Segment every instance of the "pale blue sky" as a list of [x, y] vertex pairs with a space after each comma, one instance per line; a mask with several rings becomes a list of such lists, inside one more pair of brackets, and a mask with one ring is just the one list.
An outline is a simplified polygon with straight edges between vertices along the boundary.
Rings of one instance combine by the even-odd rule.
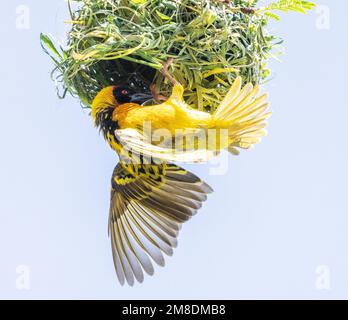
[[[348, 108], [346, 96], [347, 90], [348, 53], [346, 15], [348, 5], [346, 0], [319, 1], [330, 8], [330, 30], [318, 30], [318, 15], [314, 12], [306, 16], [294, 14], [284, 15], [281, 22], [272, 24], [270, 29], [284, 38], [286, 50], [281, 63], [273, 62], [274, 79], [267, 85], [274, 114], [270, 122], [269, 135], [255, 149], [229, 160], [230, 170], [226, 176], [209, 176], [207, 166], [189, 166], [213, 186], [215, 191], [199, 214], [183, 228], [174, 257], [168, 258], [166, 268], [157, 267], [155, 277], [147, 277], [144, 283], [131, 288], [119, 286], [114, 272], [107, 230], [110, 176], [117, 159], [94, 128], [88, 114], [80, 108], [78, 101], [71, 98], [61, 101], [57, 99], [49, 74], [53, 64], [42, 52], [39, 43], [39, 32], [49, 32], [62, 38], [64, 34], [61, 24], [67, 9], [63, 0], [37, 1], [23, 0], [2, 3], [1, 35], [1, 110], [0, 143], [1, 147], [0, 170], [0, 253], [0, 298], [105, 298], [110, 299], [207, 298], [348, 298], [348, 209], [347, 196], [348, 164], [347, 128]], [[29, 5], [31, 15], [30, 30], [17, 30], [16, 25], [16, 5]], [[16, 268], [21, 265], [29, 266], [31, 273], [31, 290], [16, 290]], [[323, 265], [330, 269], [330, 289], [321, 291], [316, 288], [316, 268]]]

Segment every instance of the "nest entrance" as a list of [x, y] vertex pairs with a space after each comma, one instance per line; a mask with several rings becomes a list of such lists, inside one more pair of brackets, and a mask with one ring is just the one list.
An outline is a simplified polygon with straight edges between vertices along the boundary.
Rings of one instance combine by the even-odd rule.
[[123, 60], [113, 60], [109, 61], [99, 61], [93, 66], [98, 70], [104, 70], [102, 76], [104, 77], [99, 81], [105, 86], [120, 84], [127, 84], [133, 87], [144, 91], [148, 91], [155, 78], [157, 71], [153, 68], [132, 62]]

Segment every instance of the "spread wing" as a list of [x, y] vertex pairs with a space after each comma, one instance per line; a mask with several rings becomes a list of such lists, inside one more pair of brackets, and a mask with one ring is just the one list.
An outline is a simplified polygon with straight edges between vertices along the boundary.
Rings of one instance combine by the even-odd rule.
[[118, 163], [112, 177], [112, 186], [109, 225], [109, 232], [111, 236], [112, 250], [117, 276], [122, 286], [126, 280], [129, 285], [133, 285], [135, 279], [141, 283], [144, 278], [144, 271], [151, 276], [154, 272], [152, 260], [163, 267], [164, 263], [163, 253], [172, 256], [173, 250], [177, 245], [177, 237], [182, 223], [190, 219], [202, 205], [207, 198], [207, 194], [211, 193], [212, 189], [193, 174], [175, 165], [170, 164], [154, 165], [131, 165], [127, 167]]

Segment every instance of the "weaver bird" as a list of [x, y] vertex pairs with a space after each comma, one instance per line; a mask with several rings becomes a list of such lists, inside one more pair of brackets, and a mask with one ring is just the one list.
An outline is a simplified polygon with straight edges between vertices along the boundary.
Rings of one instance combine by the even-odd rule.
[[[238, 77], [216, 111], [212, 114], [190, 108], [183, 99], [183, 87], [175, 81], [172, 94], [166, 102], [155, 105], [145, 106], [140, 104], [151, 98], [150, 94], [139, 93], [126, 86], [110, 86], [101, 90], [92, 102], [92, 117], [109, 144], [120, 155], [120, 161], [113, 172], [109, 224], [113, 257], [117, 275], [122, 286], [126, 280], [129, 285], [133, 285], [135, 279], [141, 283], [144, 278], [143, 270], [151, 276], [154, 272], [151, 259], [160, 265], [164, 265], [163, 253], [171, 256], [177, 244], [177, 237], [182, 223], [190, 219], [202, 205], [212, 188], [193, 174], [171, 162], [175, 161], [192, 162], [200, 162], [208, 160], [222, 149], [227, 149], [234, 154], [238, 153], [238, 148], [249, 148], [258, 141], [265, 133], [266, 120], [270, 114], [267, 110], [266, 95], [258, 96], [259, 87], [248, 84], [242, 88], [242, 78]], [[212, 145], [206, 141], [202, 144], [194, 143], [192, 147], [178, 150], [175, 145], [154, 143], [145, 132], [143, 125], [144, 121], [151, 123], [151, 133], [164, 128], [170, 136], [170, 140], [195, 136], [198, 131], [207, 132], [211, 129], [217, 129], [217, 137], [223, 129], [227, 134], [225, 141]]]

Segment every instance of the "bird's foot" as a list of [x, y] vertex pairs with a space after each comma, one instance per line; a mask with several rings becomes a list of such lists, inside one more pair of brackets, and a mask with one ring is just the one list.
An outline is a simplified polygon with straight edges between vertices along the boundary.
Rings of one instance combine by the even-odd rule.
[[160, 94], [159, 93], [156, 87], [155, 83], [154, 82], [152, 85], [151, 83], [150, 89], [154, 99], [156, 102], [167, 101], [168, 99], [169, 98]]
[[179, 82], [170, 74], [169, 69], [168, 71], [170, 65], [172, 64], [174, 60], [173, 58], [169, 58], [163, 65], [163, 67], [161, 71], [160, 71], [162, 75], [166, 78], [174, 85], [179, 85]]

